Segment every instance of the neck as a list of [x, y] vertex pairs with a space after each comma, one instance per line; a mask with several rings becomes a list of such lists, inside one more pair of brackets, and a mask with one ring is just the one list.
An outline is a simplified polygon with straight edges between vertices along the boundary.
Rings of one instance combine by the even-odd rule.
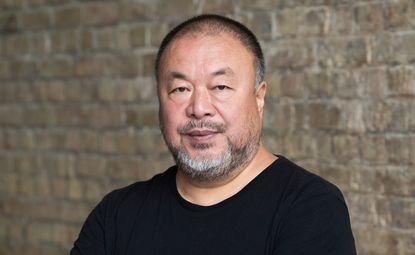
[[260, 146], [250, 162], [241, 169], [234, 170], [231, 175], [217, 181], [209, 182], [201, 182], [193, 179], [183, 173], [182, 171], [178, 170], [176, 177], [176, 183], [179, 194], [186, 200], [192, 203], [204, 206], [216, 204], [234, 195], [244, 188], [249, 183], [273, 162], [278, 158], [267, 151], [264, 147]]

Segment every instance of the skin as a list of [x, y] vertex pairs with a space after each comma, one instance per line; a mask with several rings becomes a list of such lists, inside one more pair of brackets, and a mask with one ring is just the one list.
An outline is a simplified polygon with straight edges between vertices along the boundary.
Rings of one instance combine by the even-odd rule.
[[[168, 146], [182, 146], [191, 158], [203, 157], [208, 158], [214, 158], [224, 152], [230, 141], [239, 146], [243, 145], [250, 132], [256, 134], [255, 148], [244, 164], [227, 176], [211, 181], [202, 181], [185, 174], [179, 168], [176, 177], [177, 189], [183, 198], [193, 203], [206, 206], [218, 203], [237, 193], [259, 174], [277, 158], [263, 147], [260, 141], [266, 83], [262, 82], [256, 90], [254, 86], [255, 72], [252, 55], [237, 39], [226, 33], [214, 34], [216, 35], [192, 34], [186, 35], [173, 41], [166, 50], [162, 59], [158, 88], [158, 93], [160, 105], [160, 119], [163, 133]], [[223, 125], [224, 131], [219, 131], [209, 128], [194, 128], [184, 133], [179, 132], [180, 128], [190, 121], [208, 121]], [[207, 148], [199, 149], [207, 144]]]

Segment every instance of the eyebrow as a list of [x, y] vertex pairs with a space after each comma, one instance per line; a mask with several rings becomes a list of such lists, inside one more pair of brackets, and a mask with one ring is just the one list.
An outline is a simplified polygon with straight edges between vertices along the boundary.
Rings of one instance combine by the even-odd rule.
[[[210, 73], [210, 76], [214, 77], [223, 75], [234, 76], [235, 73], [234, 72], [230, 67], [224, 67]], [[187, 76], [184, 74], [180, 72], [176, 71], [171, 71], [168, 76], [168, 80], [171, 81], [175, 79], [186, 80], [187, 80]]]
[[234, 71], [229, 67], [223, 67], [225, 68], [221, 68], [211, 73], [211, 76], [215, 76], [226, 75], [232, 76], [234, 75]]

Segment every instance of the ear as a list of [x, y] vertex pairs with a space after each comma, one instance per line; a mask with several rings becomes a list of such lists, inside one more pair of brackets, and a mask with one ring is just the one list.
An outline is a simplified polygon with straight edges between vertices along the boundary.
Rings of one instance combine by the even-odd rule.
[[262, 81], [258, 86], [255, 93], [256, 100], [257, 104], [258, 111], [260, 115], [261, 117], [263, 113], [263, 111], [265, 100], [266, 91], [267, 85], [265, 81]]

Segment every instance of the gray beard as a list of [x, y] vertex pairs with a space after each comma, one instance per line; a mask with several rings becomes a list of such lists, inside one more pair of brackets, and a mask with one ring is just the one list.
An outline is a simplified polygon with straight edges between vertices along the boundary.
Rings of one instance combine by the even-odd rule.
[[[200, 182], [212, 182], [224, 179], [232, 174], [235, 170], [240, 169], [247, 165], [250, 161], [258, 148], [260, 140], [258, 132], [257, 134], [249, 124], [248, 128], [249, 132], [247, 136], [243, 137], [240, 137], [240, 141], [232, 142], [228, 139], [228, 145], [225, 151], [219, 155], [203, 155], [192, 158], [188, 155], [183, 145], [176, 146], [172, 146], [172, 144], [168, 144], [178, 167], [178, 169], [191, 178]], [[210, 145], [208, 144], [200, 144], [194, 147], [195, 148], [201, 151], [209, 149]]]

